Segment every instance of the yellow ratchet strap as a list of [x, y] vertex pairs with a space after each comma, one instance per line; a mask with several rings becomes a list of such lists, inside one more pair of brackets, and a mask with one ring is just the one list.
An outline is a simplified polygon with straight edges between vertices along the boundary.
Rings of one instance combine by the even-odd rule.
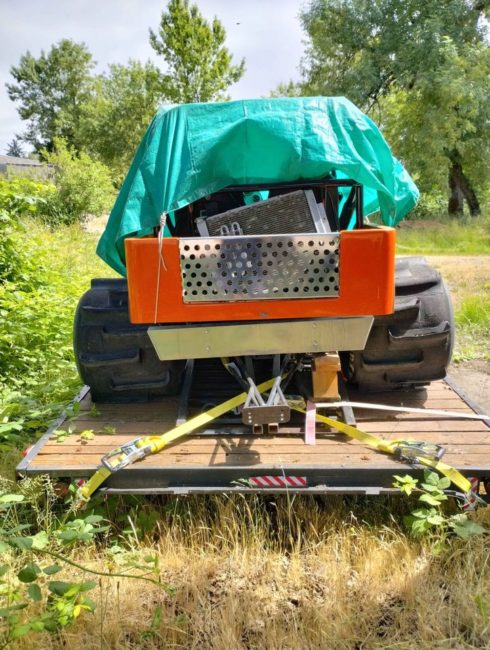
[[[316, 419], [343, 433], [380, 451], [386, 453], [395, 454], [399, 444], [410, 442], [406, 440], [385, 440], [372, 435], [361, 430], [355, 427], [316, 413]], [[418, 462], [436, 470], [445, 476], [461, 490], [465, 494], [471, 490], [471, 484], [459, 471], [443, 462], [439, 460], [431, 459], [422, 456], [418, 458]], [[307, 413], [304, 409], [294, 407], [293, 409], [302, 413]]]
[[[243, 392], [161, 435], [143, 437], [130, 442], [104, 456], [113, 459], [113, 465], [101, 464], [91, 478], [79, 488], [79, 496], [82, 501], [88, 501], [93, 494], [105, 481], [114, 472], [147, 455], [157, 453], [170, 443], [196, 430], [245, 402], [248, 394]], [[372, 435], [355, 427], [316, 413], [316, 419], [339, 431], [379, 451], [395, 455], [398, 445], [411, 441], [403, 440], [385, 440]], [[420, 456], [416, 461], [438, 471], [449, 479], [465, 494], [471, 490], [471, 484], [459, 471], [441, 461]], [[257, 386], [261, 393], [271, 388], [275, 380], [273, 378]], [[305, 413], [304, 409], [297, 407], [292, 408], [298, 412]], [[129, 454], [127, 448], [131, 449]]]
[[[220, 404], [161, 435], [144, 437], [128, 443], [125, 447], [132, 447], [132, 452], [135, 460], [142, 458], [149, 454], [157, 453], [170, 443], [192, 432], [246, 402], [247, 394], [244, 392]], [[93, 494], [113, 472], [117, 471], [134, 461], [124, 462], [124, 445], [105, 456], [115, 458], [114, 466], [112, 470], [103, 464], [100, 465], [90, 479], [79, 488], [79, 497], [84, 501], [88, 501]], [[275, 377], [258, 385], [258, 389], [261, 393], [270, 389], [273, 385]], [[139, 449], [142, 453], [138, 454]]]

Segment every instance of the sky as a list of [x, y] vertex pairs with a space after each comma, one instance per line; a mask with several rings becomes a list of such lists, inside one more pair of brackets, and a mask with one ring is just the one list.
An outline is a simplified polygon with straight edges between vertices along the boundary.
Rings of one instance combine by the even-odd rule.
[[[157, 29], [161, 13], [166, 5], [165, 0], [0, 0], [0, 154], [4, 154], [7, 145], [16, 133], [21, 133], [25, 126], [18, 116], [15, 105], [8, 97], [4, 83], [11, 81], [10, 67], [17, 64], [22, 54], [29, 50], [35, 57], [64, 37], [85, 42], [97, 63], [97, 71], [102, 72], [109, 63], [124, 63], [130, 58], [160, 62], [149, 44], [148, 28]], [[303, 0], [195, 0], [204, 16], [210, 20], [215, 14], [222, 22], [227, 32], [227, 44], [236, 61], [246, 58], [246, 72], [240, 81], [229, 89], [232, 99], [251, 98], [265, 96], [279, 83], [300, 78], [298, 69], [303, 49], [303, 36], [298, 17]]]

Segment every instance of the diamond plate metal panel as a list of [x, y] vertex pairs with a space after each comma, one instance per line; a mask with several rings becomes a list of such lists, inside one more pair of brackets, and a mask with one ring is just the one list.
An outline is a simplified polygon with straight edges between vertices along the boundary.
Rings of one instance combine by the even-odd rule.
[[282, 299], [296, 299], [318, 297], [336, 297], [339, 290], [339, 234], [249, 236], [214, 238], [181, 238], [179, 243], [181, 264], [183, 298], [185, 303]]

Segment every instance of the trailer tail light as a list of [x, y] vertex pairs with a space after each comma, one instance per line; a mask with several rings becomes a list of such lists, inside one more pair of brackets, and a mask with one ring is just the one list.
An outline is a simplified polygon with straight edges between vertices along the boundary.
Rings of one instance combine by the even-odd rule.
[[22, 458], [26, 458], [26, 457], [30, 452], [33, 446], [31, 446], [33, 445], [29, 446], [23, 450], [22, 454]]

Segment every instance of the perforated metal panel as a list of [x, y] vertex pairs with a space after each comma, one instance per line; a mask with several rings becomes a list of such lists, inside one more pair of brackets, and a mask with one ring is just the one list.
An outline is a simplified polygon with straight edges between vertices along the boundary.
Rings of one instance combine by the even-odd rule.
[[180, 249], [183, 296], [185, 303], [277, 299], [293, 299], [337, 296], [339, 289], [339, 234], [322, 235], [293, 235], [248, 236], [216, 238], [180, 238]]

